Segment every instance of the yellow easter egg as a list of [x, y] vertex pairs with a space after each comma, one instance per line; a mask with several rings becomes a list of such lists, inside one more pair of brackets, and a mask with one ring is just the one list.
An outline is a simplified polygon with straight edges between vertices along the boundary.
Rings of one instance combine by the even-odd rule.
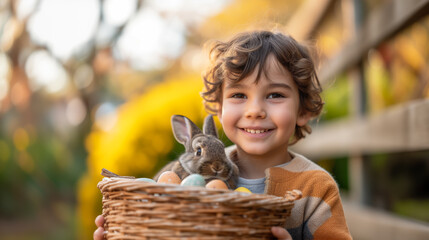
[[172, 184], [179, 184], [181, 183], [181, 179], [179, 177], [175, 172], [171, 171], [164, 171], [159, 177], [157, 183]]
[[228, 187], [224, 181], [217, 179], [213, 179], [215, 180], [212, 180], [205, 185], [206, 188], [211, 189], [226, 189], [227, 191]]
[[233, 191], [242, 192], [250, 193], [252, 192], [248, 189], [244, 187], [239, 187]]

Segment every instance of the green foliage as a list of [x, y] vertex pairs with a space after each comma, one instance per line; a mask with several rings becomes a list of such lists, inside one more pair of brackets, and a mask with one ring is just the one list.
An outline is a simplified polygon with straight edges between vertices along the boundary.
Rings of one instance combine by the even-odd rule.
[[[17, 149], [20, 140], [15, 136], [15, 143], [5, 140], [0, 140], [3, 150], [7, 149], [8, 153], [8, 157], [3, 156], [0, 162], [0, 187], [5, 194], [0, 194], [0, 214], [5, 217], [33, 216], [44, 209], [50, 207], [56, 199], [72, 199], [74, 189], [70, 187], [75, 185], [82, 169], [84, 160], [83, 158], [78, 159], [79, 154], [74, 155], [70, 151], [70, 149], [63, 145], [56, 139], [43, 135], [34, 136], [30, 135], [28, 142], [23, 149]], [[26, 133], [32, 131], [21, 128], [16, 132], [22, 132]]]
[[349, 112], [350, 91], [349, 82], [347, 78], [343, 75], [337, 78], [335, 82], [331, 85], [326, 87], [322, 93], [322, 97], [325, 102], [324, 108], [321, 120], [326, 121], [337, 119], [348, 116]]
[[329, 159], [324, 159], [317, 162], [318, 166], [319, 165], [330, 173], [334, 178], [338, 184], [340, 189], [345, 190], [349, 190], [349, 177], [348, 173], [349, 163], [349, 159], [346, 157], [339, 157], [341, 158]]

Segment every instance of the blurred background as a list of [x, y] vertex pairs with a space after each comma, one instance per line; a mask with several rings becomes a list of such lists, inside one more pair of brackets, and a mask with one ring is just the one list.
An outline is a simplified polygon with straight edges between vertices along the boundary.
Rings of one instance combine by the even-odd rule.
[[[200, 126], [205, 114], [199, 93], [202, 89], [201, 73], [207, 63], [207, 53], [202, 47], [208, 39], [225, 40], [238, 31], [257, 29], [275, 29], [291, 35], [312, 49], [324, 90], [325, 109], [321, 117], [312, 122], [314, 133], [293, 147], [332, 173], [341, 188], [348, 223], [355, 239], [426, 239], [429, 231], [429, 1], [421, 0], [340, 0], [94, 0], [0, 0], [0, 239], [92, 239], [95, 217], [101, 213], [101, 195], [97, 185], [102, 167], [119, 174], [150, 178], [164, 164], [177, 156], [184, 149], [174, 140], [170, 126], [170, 115], [185, 114]], [[225, 144], [230, 144], [222, 134]]]

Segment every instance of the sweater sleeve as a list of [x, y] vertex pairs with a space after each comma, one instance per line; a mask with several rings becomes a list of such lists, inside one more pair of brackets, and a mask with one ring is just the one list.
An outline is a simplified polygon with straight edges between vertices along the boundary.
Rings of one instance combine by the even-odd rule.
[[296, 201], [290, 217], [286, 221], [285, 227], [292, 236], [294, 240], [299, 239], [351, 239], [350, 234], [345, 219], [338, 187], [336, 183], [329, 173], [321, 169], [315, 169], [293, 172], [279, 168], [272, 168], [269, 172], [268, 187], [268, 194], [272, 194], [280, 196], [286, 192], [295, 189], [300, 190], [303, 194], [302, 198]]
[[321, 200], [321, 204], [316, 208], [313, 211], [308, 221], [307, 225], [312, 225], [313, 221], [317, 222], [317, 219], [325, 219], [325, 221], [314, 231], [313, 235], [314, 239], [352, 239], [349, 232], [344, 215], [343, 209], [340, 196], [338, 187], [336, 183], [331, 176], [327, 174], [324, 184], [325, 193], [320, 200]]

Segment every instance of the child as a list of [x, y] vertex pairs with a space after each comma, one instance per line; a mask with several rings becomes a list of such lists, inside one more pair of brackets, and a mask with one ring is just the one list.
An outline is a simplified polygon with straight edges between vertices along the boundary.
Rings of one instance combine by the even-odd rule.
[[[290, 239], [289, 233], [293, 239], [351, 239], [345, 220], [337, 184], [329, 173], [303, 156], [288, 150], [288, 146], [298, 141], [312, 131], [307, 124], [310, 119], [319, 115], [324, 105], [320, 96], [321, 88], [312, 61], [306, 49], [289, 36], [267, 31], [255, 31], [240, 34], [226, 42], [215, 42], [210, 49], [211, 64], [207, 72], [203, 75], [206, 90], [202, 94], [207, 109], [217, 115], [227, 137], [236, 145], [226, 148], [228, 156], [237, 163], [240, 170], [238, 185], [249, 188], [253, 193], [263, 193], [282, 196], [289, 190], [299, 189], [303, 194], [301, 199], [296, 201], [290, 217], [286, 221], [284, 228], [273, 228], [272, 232], [277, 238]], [[98, 219], [98, 227], [102, 220]]]

